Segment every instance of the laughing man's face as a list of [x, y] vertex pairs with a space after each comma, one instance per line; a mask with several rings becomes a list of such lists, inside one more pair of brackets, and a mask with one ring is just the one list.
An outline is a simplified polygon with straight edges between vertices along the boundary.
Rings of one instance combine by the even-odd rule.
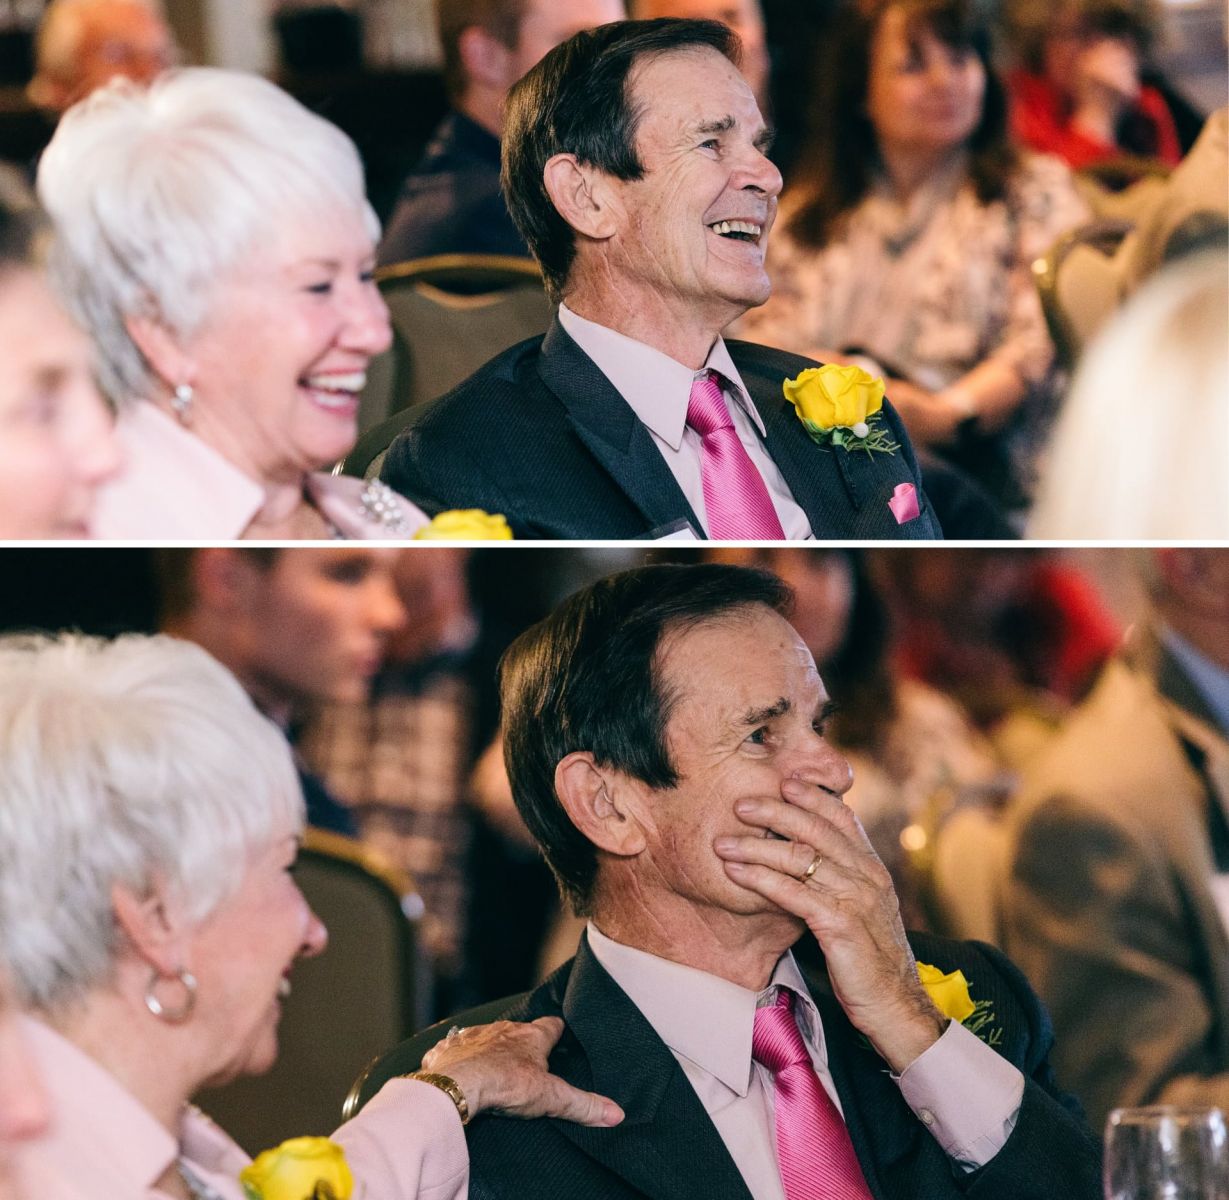
[[764, 154], [770, 136], [750, 88], [734, 65], [714, 49], [697, 47], [657, 54], [636, 64], [629, 82], [629, 102], [642, 113], [636, 135], [636, 151], [645, 172], [640, 180], [616, 181], [621, 225], [610, 247], [611, 284], [626, 297], [641, 292], [649, 306], [709, 316], [717, 330], [750, 307], [765, 302], [770, 291], [763, 261], [782, 183], [780, 173]]

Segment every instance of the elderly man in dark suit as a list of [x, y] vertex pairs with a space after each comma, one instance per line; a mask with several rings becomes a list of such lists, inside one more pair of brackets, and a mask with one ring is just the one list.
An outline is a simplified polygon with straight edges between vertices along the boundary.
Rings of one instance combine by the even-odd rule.
[[[650, 1197], [654, 1200], [957, 1200], [1091, 1200], [1100, 1194], [1098, 1147], [1049, 1075], [1049, 1021], [1018, 970], [989, 946], [904, 934], [888, 875], [841, 797], [851, 781], [850, 767], [823, 736], [830, 705], [810, 654], [783, 615], [791, 594], [775, 575], [711, 564], [649, 567], [608, 578], [576, 595], [515, 643], [502, 664], [506, 756], [516, 802], [574, 908], [590, 920], [577, 955], [509, 1014], [562, 1016], [568, 1026], [550, 1062], [568, 1082], [612, 1096], [627, 1115], [618, 1128], [583, 1129], [550, 1119], [519, 1123], [489, 1115], [469, 1128], [472, 1198]], [[930, 976], [948, 976], [949, 996], [924, 988], [915, 952]], [[803, 969], [790, 949], [802, 937], [817, 968]]]
[[769, 294], [764, 257], [782, 178], [765, 154], [769, 137], [753, 95], [737, 68], [737, 39], [715, 22], [666, 20], [614, 23], [577, 35], [547, 55], [509, 94], [502, 178], [510, 210], [561, 306], [548, 334], [513, 347], [416, 417], [388, 453], [382, 477], [429, 511], [468, 506], [504, 513], [522, 538], [633, 539], [686, 523], [697, 536], [724, 539], [939, 537], [906, 433], [887, 403], [874, 430], [885, 448], [870, 454], [850, 444], [848, 429], [831, 444], [816, 444], [783, 395], [782, 383], [815, 363], [774, 350], [722, 340], [721, 329]]

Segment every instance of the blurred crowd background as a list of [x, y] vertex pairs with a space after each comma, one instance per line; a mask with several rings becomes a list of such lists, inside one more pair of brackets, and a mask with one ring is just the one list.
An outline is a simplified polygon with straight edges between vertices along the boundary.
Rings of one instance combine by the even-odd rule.
[[[881, 375], [920, 455], [927, 488], [949, 538], [1221, 538], [1229, 536], [1229, 496], [1220, 463], [1228, 434], [1229, 76], [1225, 5], [1207, 0], [523, 0], [390, 0], [254, 3], [237, 0], [10, 0], [0, 6], [0, 157], [14, 166], [0, 195], [11, 221], [63, 112], [116, 74], [147, 84], [173, 64], [204, 64], [264, 74], [353, 139], [366, 174], [366, 194], [383, 226], [376, 280], [391, 313], [392, 335], [368, 322], [357, 422], [308, 455], [310, 469], [370, 478], [414, 406], [441, 395], [507, 346], [545, 329], [551, 311], [498, 190], [499, 139], [506, 91], [552, 47], [579, 30], [623, 17], [716, 17], [739, 32], [744, 72], [777, 134], [772, 154], [786, 181], [766, 263], [774, 296], [728, 332]], [[130, 175], [152, 172], [158, 127], [186, 147], [212, 122], [251, 163], [232, 180], [185, 153], [183, 165], [229, 214], [248, 204], [273, 228], [289, 203], [263, 176], [321, 169], [320, 129], [282, 137], [271, 131], [301, 119], [270, 93], [226, 87], [226, 75], [169, 88], [155, 116], [118, 97], [80, 117], [43, 160], [40, 197], [71, 246], [59, 275], [62, 296], [92, 336], [108, 401], [132, 417], [125, 479], [98, 431], [63, 433], [54, 458], [84, 489], [136, 496], [138, 467], [156, 459], [146, 401], [190, 427], [186, 405], [215, 422], [218, 403], [263, 415], [262, 440], [276, 449], [296, 432], [279, 429], [272, 391], [298, 383], [301, 361], [281, 379], [201, 377], [186, 393], [149, 345], [133, 346], [128, 277], [152, 272], [144, 302], [167, 328], [181, 328], [188, 229], [211, 245], [210, 315], [225, 308], [258, 267], [227, 257], [222, 217], [200, 212], [169, 159], [156, 204], [124, 191]], [[294, 316], [284, 299], [268, 298], [224, 348], [224, 359], [288, 339]], [[111, 502], [97, 536], [222, 539], [243, 529], [166, 529]], [[116, 244], [116, 229], [140, 230], [169, 249], [161, 266], [135, 243]], [[48, 525], [7, 519], [2, 498], [0, 535], [49, 536]], [[131, 168], [109, 176], [97, 145], [130, 156]], [[16, 277], [37, 258], [14, 243], [5, 254]], [[16, 315], [0, 320], [16, 348], [25, 341]], [[176, 453], [211, 438], [199, 423]], [[350, 150], [332, 146], [334, 175]], [[231, 458], [252, 477], [248, 451]], [[304, 536], [288, 525], [262, 536]]]
[[[1099, 1123], [1114, 1104], [1165, 1098], [1223, 1098], [1229, 1082], [1229, 835], [1223, 697], [1185, 657], [1226, 667], [1229, 656], [1229, 550], [716, 550], [713, 555], [774, 570], [796, 590], [794, 619], [839, 707], [829, 735], [855, 765], [850, 802], [897, 883], [908, 926], [1005, 946], [1052, 1009], [1060, 1075]], [[226, 664], [294, 742], [313, 824], [330, 847], [357, 845], [371, 870], [394, 872], [412, 925], [416, 996], [400, 1019], [404, 1030], [527, 988], [573, 952], [582, 925], [561, 909], [554, 884], [513, 806], [499, 747], [496, 661], [511, 639], [577, 587], [619, 568], [666, 558], [667, 551], [305, 548], [6, 551], [4, 569], [24, 587], [4, 589], [0, 629], [163, 630], [198, 642]], [[305, 1088], [323, 1043], [389, 1000], [375, 926], [348, 930], [345, 912], [328, 914], [345, 1001], [304, 992], [284, 1059], [256, 1105], [246, 1092], [231, 1118], [258, 1139], [329, 1120], [357, 1066], [343, 1057], [341, 1086]], [[1196, 683], [1176, 688], [1152, 652], [1161, 643]], [[304, 1027], [309, 1052], [294, 1053]]]

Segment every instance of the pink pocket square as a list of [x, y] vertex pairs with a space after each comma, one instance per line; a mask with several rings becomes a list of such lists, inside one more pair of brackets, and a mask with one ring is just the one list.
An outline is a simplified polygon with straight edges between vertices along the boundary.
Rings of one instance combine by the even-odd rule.
[[917, 518], [920, 514], [919, 504], [915, 487], [909, 483], [903, 483], [896, 486], [893, 495], [888, 504], [898, 524], [903, 524]]

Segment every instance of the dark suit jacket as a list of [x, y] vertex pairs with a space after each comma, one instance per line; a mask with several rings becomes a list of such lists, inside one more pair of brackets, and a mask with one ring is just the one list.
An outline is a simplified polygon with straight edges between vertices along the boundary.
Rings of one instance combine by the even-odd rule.
[[[556, 320], [543, 338], [530, 339], [502, 353], [464, 383], [417, 414], [389, 450], [381, 475], [388, 484], [431, 514], [451, 508], [478, 508], [505, 515], [518, 538], [635, 539], [683, 518], [701, 535], [702, 527], [648, 431], [619, 393]], [[884, 403], [888, 431], [901, 446], [892, 456], [821, 448], [811, 440], [782, 394], [782, 380], [816, 364], [798, 356], [748, 343], [729, 342], [730, 353], [766, 426], [765, 445], [818, 538], [938, 538], [942, 534], [924, 495], [914, 455], [897, 414]], [[921, 512], [917, 519], [898, 526], [887, 504], [900, 482], [917, 488]]]
[[[552, 1119], [520, 1120], [483, 1114], [467, 1129], [471, 1166], [470, 1200], [586, 1200], [609, 1197], [613, 1200], [751, 1200], [750, 1193], [680, 1066], [634, 1005], [599, 964], [583, 939], [578, 955], [505, 1015], [513, 1020], [560, 1014], [568, 1026], [550, 1058], [551, 1069], [573, 1085], [613, 1097], [625, 1109], [625, 1122], [611, 1129], [588, 1128]], [[823, 1022], [830, 1066], [859, 1160], [876, 1200], [1096, 1200], [1100, 1195], [1100, 1150], [1068, 1100], [1055, 1091], [1046, 1058], [1051, 1039], [1047, 1017], [1021, 975], [1003, 956], [988, 946], [913, 935], [917, 957], [945, 969], [963, 969], [976, 999], [989, 999], [1002, 1040], [995, 1048], [1024, 1072], [1027, 1081], [1019, 1121], [1003, 1149], [989, 1164], [969, 1175], [959, 1171], [904, 1102], [885, 1065], [847, 1021], [823, 972], [805, 972]]]

